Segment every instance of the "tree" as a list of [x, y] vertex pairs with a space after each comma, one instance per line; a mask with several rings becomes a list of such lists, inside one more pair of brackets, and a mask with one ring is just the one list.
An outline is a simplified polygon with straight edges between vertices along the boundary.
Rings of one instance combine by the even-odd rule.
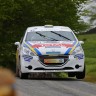
[[0, 64], [2, 64], [8, 67], [15, 67], [11, 64], [15, 64], [15, 52], [16, 48], [14, 46], [14, 42], [20, 40], [20, 39], [24, 33], [27, 27], [31, 26], [35, 26], [49, 24], [55, 25], [68, 26], [74, 30], [77, 31], [82, 29], [84, 25], [80, 22], [79, 21], [80, 17], [81, 16], [77, 15], [78, 11], [78, 6], [79, 8], [80, 4], [85, 2], [87, 0], [0, 0], [0, 54]]
[[85, 17], [86, 18], [88, 18], [87, 22], [89, 23], [92, 28], [95, 24], [96, 26], [96, 1], [92, 0], [90, 0], [84, 4], [88, 6], [86, 7], [85, 7], [83, 11], [82, 10], [81, 15]]

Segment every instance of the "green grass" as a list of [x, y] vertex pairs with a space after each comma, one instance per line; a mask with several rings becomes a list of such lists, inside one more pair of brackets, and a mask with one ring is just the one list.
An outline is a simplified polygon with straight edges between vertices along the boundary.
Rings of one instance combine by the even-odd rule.
[[[85, 59], [86, 71], [86, 76], [84, 80], [85, 81], [92, 82], [96, 83], [96, 34], [89, 34], [85, 35], [79, 35], [77, 36], [79, 40], [80, 41], [84, 41], [84, 44], [82, 45], [84, 50], [85, 55]], [[64, 73], [62, 73], [57, 75], [64, 78], [65, 77], [67, 77], [66, 73], [64, 76]]]
[[96, 34], [89, 34], [85, 35], [79, 35], [78, 38], [80, 40], [85, 40], [83, 47], [85, 53], [85, 57], [87, 58], [85, 58], [86, 70], [86, 76], [85, 81], [95, 82], [96, 84]]
[[96, 34], [91, 34], [87, 35], [79, 35], [78, 38], [80, 40], [85, 40], [84, 43], [83, 47], [85, 54], [86, 57], [92, 58], [96, 58]]

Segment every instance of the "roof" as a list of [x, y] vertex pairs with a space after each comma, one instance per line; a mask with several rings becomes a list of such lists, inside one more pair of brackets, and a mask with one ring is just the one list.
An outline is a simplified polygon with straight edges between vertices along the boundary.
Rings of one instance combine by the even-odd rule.
[[48, 26], [50, 27], [42, 26], [35, 26], [33, 27], [29, 27], [27, 28], [27, 32], [42, 31], [70, 31], [68, 32], [72, 31], [69, 27], [63, 26]]

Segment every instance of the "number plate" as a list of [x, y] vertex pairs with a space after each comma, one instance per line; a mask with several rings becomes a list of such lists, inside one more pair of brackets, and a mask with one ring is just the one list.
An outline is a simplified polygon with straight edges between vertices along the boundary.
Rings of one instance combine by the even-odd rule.
[[44, 63], [64, 63], [64, 59], [44, 59]]

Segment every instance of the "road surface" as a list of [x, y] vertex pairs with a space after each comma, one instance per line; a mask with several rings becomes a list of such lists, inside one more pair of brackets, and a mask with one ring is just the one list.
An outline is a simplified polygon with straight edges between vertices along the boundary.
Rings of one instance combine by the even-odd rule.
[[44, 80], [40, 79], [33, 79], [25, 80], [21, 80], [17, 78], [16, 83], [16, 87], [18, 91], [18, 96], [96, 96], [96, 84], [95, 84], [84, 82], [83, 81], [69, 78], [61, 79], [42, 79]]

